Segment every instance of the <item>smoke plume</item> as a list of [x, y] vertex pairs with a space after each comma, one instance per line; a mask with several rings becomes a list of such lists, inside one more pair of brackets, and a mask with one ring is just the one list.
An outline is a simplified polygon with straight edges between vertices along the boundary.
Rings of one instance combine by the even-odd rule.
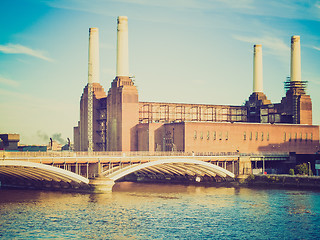
[[63, 145], [67, 143], [67, 140], [66, 140], [62, 138], [62, 134], [60, 133], [55, 133], [50, 136], [47, 134], [39, 130], [37, 132], [37, 136], [42, 140], [47, 143], [48, 142], [50, 141], [50, 138], [55, 141]]

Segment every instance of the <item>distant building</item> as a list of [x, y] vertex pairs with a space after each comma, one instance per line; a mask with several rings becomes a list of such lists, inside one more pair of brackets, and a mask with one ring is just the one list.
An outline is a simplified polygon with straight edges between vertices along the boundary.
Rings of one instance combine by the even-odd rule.
[[14, 151], [18, 150], [18, 144], [20, 140], [20, 135], [18, 134], [0, 134], [0, 150]]
[[18, 145], [18, 150], [22, 152], [46, 152], [47, 150], [47, 146], [41, 145], [20, 145], [19, 147]]
[[[290, 78], [285, 82], [286, 94], [279, 103], [271, 103], [263, 92], [262, 65], [262, 45], [254, 45], [253, 92], [244, 105], [234, 106], [226, 105], [193, 104], [154, 102], [138, 102], [138, 91], [128, 73], [128, 30], [126, 17], [118, 17], [117, 74], [107, 94], [99, 83], [98, 74], [99, 65], [98, 54], [96, 48], [91, 44], [97, 44], [98, 40], [97, 29], [90, 30], [89, 40], [89, 81], [83, 92], [80, 103], [80, 120], [74, 130], [74, 151], [88, 151], [89, 141], [93, 141], [93, 151], [169, 151], [200, 152], [233, 152], [238, 151], [246, 153], [273, 152], [294, 152], [302, 154], [314, 153], [319, 150], [319, 126], [312, 125], [312, 104], [310, 96], [306, 94], [306, 82], [301, 80], [300, 37], [295, 35], [291, 39], [291, 69]], [[90, 105], [90, 95], [89, 86], [92, 90], [92, 101]], [[92, 113], [92, 127], [90, 123]]]
[[58, 141], [52, 140], [50, 137], [50, 141], [47, 146], [47, 150], [50, 151], [61, 151], [63, 146], [64, 145], [57, 142]]

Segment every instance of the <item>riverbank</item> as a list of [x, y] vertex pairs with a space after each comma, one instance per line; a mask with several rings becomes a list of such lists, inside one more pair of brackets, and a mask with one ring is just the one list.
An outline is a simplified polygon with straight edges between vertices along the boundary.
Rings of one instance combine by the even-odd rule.
[[275, 187], [286, 187], [290, 188], [309, 189], [316, 189], [320, 190], [320, 176], [311, 176], [289, 175], [285, 175], [269, 174], [267, 175], [251, 175], [242, 183], [240, 185], [254, 186]]

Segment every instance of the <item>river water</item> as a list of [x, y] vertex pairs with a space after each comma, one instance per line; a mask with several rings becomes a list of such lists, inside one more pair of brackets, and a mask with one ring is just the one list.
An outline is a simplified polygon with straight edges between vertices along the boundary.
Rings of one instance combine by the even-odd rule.
[[50, 192], [30, 190], [14, 190], [0, 189], [0, 239], [6, 239], [148, 239], [320, 239], [320, 192], [297, 190], [233, 188], [175, 185], [130, 183], [124, 182], [115, 184], [113, 193], [103, 194], [93, 194]]

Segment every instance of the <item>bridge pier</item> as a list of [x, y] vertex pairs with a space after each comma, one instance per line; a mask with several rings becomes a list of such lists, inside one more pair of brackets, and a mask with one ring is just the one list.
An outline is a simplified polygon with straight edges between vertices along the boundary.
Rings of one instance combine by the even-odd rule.
[[116, 183], [111, 179], [106, 177], [100, 176], [97, 177], [89, 180], [89, 185], [93, 192], [96, 193], [105, 193], [112, 192], [113, 185]]
[[239, 159], [238, 175], [237, 176], [238, 179], [242, 179], [245, 178], [252, 173], [251, 161], [250, 156], [240, 156]]

